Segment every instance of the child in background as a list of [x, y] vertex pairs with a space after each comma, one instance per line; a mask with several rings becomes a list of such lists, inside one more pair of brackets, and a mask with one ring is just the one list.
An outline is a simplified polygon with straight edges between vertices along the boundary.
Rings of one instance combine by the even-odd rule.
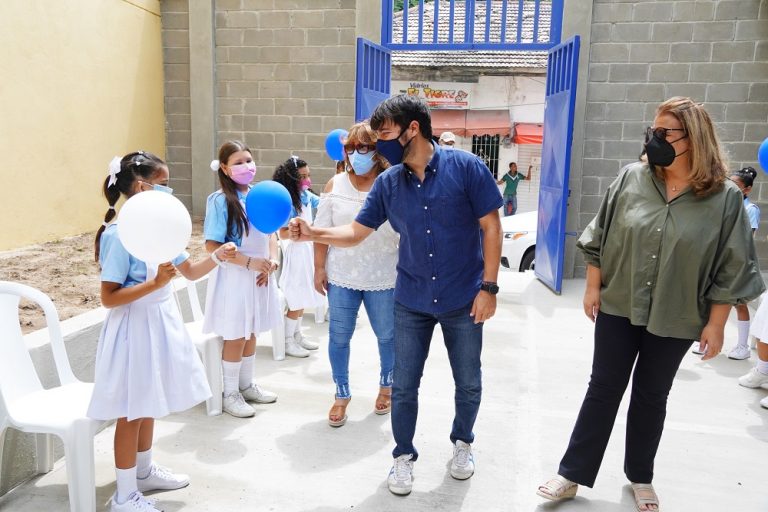
[[[314, 290], [314, 260], [312, 244], [307, 242], [293, 242], [289, 238], [287, 221], [285, 225], [279, 232], [283, 248], [283, 267], [279, 284], [289, 307], [285, 319], [285, 354], [294, 357], [308, 357], [308, 350], [316, 350], [319, 345], [304, 338], [301, 331], [304, 308], [315, 308], [324, 304], [324, 298]], [[307, 162], [295, 156], [293, 156], [275, 169], [273, 179], [287, 188], [293, 201], [290, 218], [301, 217], [312, 224], [312, 209], [318, 207], [320, 199], [311, 190], [310, 170]]]
[[257, 171], [250, 149], [241, 141], [227, 141], [219, 149], [219, 159], [212, 162], [211, 167], [218, 176], [221, 189], [211, 194], [207, 200], [204, 233], [206, 249], [213, 254], [222, 244], [233, 242], [238, 248], [237, 256], [211, 274], [208, 286], [203, 331], [215, 333], [223, 338], [222, 366], [224, 391], [223, 410], [236, 417], [253, 417], [256, 411], [246, 401], [264, 404], [275, 402], [277, 395], [258, 386], [253, 380], [256, 340], [259, 333], [269, 331], [282, 320], [277, 287], [271, 275], [278, 267], [276, 238], [260, 232], [249, 224], [245, 211], [245, 198]]
[[210, 397], [210, 391], [203, 368], [173, 297], [170, 282], [177, 270], [190, 280], [199, 279], [223, 261], [235, 258], [236, 250], [233, 245], [222, 246], [209, 258], [192, 264], [186, 251], [171, 262], [153, 267], [127, 253], [118, 236], [116, 224], [108, 224], [115, 218], [115, 205], [122, 194], [125, 198], [152, 189], [172, 193], [168, 186], [169, 170], [165, 163], [155, 155], [139, 151], [113, 160], [102, 190], [110, 205], [104, 222], [96, 234], [95, 255], [101, 267], [101, 301], [109, 311], [103, 325], [96, 355], [94, 390], [88, 412], [89, 417], [101, 420], [117, 419], [114, 442], [117, 488], [110, 505], [111, 512], [157, 512], [155, 501], [144, 497], [143, 491], [178, 489], [189, 484], [187, 475], [175, 474], [151, 461], [154, 419], [185, 410]]
[[[739, 384], [743, 387], [768, 389], [768, 344], [764, 340], [768, 341], [768, 292], [761, 297], [761, 302], [756, 314], [749, 333], [756, 338], [756, 344], [758, 359], [757, 364], [745, 375], [739, 378]], [[768, 409], [768, 395], [759, 401], [761, 406]]]

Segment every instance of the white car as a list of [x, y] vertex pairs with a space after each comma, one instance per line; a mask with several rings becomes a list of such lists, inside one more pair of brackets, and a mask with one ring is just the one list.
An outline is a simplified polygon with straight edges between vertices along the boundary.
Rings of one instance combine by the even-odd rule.
[[536, 236], [538, 217], [537, 211], [531, 212], [521, 213], [510, 216], [502, 217], [501, 222], [503, 233], [503, 242], [501, 262], [502, 266], [511, 270], [521, 272], [534, 269]]

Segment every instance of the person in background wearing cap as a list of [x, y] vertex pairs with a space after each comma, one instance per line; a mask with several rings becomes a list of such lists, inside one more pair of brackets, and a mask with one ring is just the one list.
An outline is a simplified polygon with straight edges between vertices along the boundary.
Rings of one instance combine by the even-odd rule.
[[506, 183], [503, 195], [504, 207], [504, 215], [507, 216], [514, 215], [517, 210], [517, 198], [516, 194], [518, 185], [521, 180], [530, 180], [532, 166], [529, 166], [528, 173], [527, 175], [518, 172], [516, 162], [510, 162], [509, 166], [509, 170], [507, 174], [503, 175], [501, 179], [497, 181], [498, 186]]
[[453, 149], [455, 142], [455, 136], [451, 131], [447, 131], [442, 133], [438, 141], [439, 145], [448, 148]]

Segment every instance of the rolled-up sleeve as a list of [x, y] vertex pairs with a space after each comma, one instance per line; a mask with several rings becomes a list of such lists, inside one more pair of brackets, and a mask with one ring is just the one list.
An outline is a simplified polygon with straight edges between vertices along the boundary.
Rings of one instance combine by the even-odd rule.
[[603, 238], [608, 208], [610, 189], [603, 198], [598, 212], [589, 224], [584, 230], [577, 242], [577, 248], [582, 252], [585, 262], [589, 265], [600, 268], [600, 261], [602, 249]]
[[713, 303], [724, 304], [745, 304], [761, 295], [765, 290], [765, 286], [759, 270], [758, 260], [747, 212], [736, 194], [731, 194], [726, 203], [726, 210], [723, 220], [721, 231], [721, 243], [715, 258], [710, 285], [706, 291], [705, 298]]

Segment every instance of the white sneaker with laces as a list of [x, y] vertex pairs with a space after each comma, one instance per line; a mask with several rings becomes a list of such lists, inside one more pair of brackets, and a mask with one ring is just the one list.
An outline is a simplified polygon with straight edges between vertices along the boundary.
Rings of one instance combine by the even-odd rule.
[[223, 398], [223, 411], [233, 416], [243, 418], [255, 416], [255, 410], [249, 405], [245, 401], [242, 395], [238, 392], [233, 392]]
[[133, 492], [124, 503], [118, 505], [114, 494], [110, 502], [110, 512], [162, 512], [162, 510], [155, 508], [155, 500], [146, 498], [139, 492]]
[[762, 407], [768, 409], [768, 396], [767, 396], [762, 399], [759, 402]]
[[762, 387], [768, 390], [768, 375], [761, 373], [755, 365], [749, 372], [738, 379], [739, 384], [744, 387], [751, 388], [758, 388]]
[[474, 458], [472, 452], [471, 445], [460, 440], [457, 440], [454, 446], [453, 459], [451, 464], [450, 473], [453, 478], [460, 480], [465, 480], [469, 478], [473, 475], [475, 469]]
[[309, 356], [309, 351], [302, 347], [295, 341], [293, 337], [285, 337], [285, 354], [292, 357], [303, 358]]
[[750, 355], [750, 349], [746, 346], [737, 345], [729, 352], [728, 357], [729, 359], [738, 360], [744, 360], [749, 359]]
[[303, 348], [307, 350], [316, 350], [319, 348], [319, 344], [315, 342], [311, 341], [304, 337], [300, 330], [297, 330], [294, 334], [294, 340]]
[[174, 474], [168, 468], [152, 463], [149, 475], [145, 478], [137, 478], [137, 487], [140, 492], [147, 492], [157, 490], [171, 490], [183, 488], [189, 485], [189, 476], [184, 474]]
[[244, 400], [262, 404], [272, 403], [276, 401], [278, 397], [277, 394], [263, 389], [255, 383], [252, 383], [248, 388], [239, 390], [244, 399]]
[[406, 495], [410, 493], [412, 489], [413, 477], [413, 467], [412, 454], [406, 454], [395, 458], [387, 480], [389, 490], [394, 494], [399, 495]]
[[694, 341], [692, 349], [692, 353], [699, 355], [704, 355], [705, 351], [701, 349], [701, 345], [698, 341]]

